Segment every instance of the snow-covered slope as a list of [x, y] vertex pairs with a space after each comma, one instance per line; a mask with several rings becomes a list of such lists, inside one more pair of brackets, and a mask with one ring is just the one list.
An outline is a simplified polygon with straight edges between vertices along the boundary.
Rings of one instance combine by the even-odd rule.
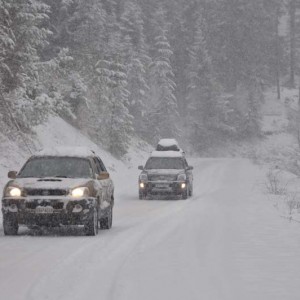
[[291, 118], [290, 111], [298, 109], [298, 90], [294, 89], [282, 88], [281, 93], [281, 100], [277, 99], [276, 88], [271, 88], [265, 92], [265, 101], [262, 108], [262, 130], [265, 136], [254, 148], [255, 155], [260, 162], [283, 167], [288, 167], [289, 161], [295, 150], [298, 146], [295, 136], [291, 127]]
[[[47, 122], [34, 128], [36, 135], [34, 139], [34, 145], [30, 145], [32, 153], [45, 148], [50, 148], [64, 146], [83, 146], [93, 150], [100, 156], [110, 173], [113, 180], [132, 185], [136, 189], [135, 184], [138, 180], [129, 180], [126, 170], [133, 168], [137, 170], [137, 166], [144, 163], [151, 150], [150, 146], [141, 141], [133, 139], [129, 153], [122, 161], [118, 160], [102, 148], [94, 143], [93, 141], [78, 130], [59, 117], [50, 117]], [[8, 170], [14, 170], [18, 171], [26, 160], [29, 158], [30, 154], [22, 144], [22, 141], [14, 142], [10, 140], [0, 133], [0, 139], [1, 143], [0, 148], [0, 193], [2, 194], [3, 187], [8, 180], [7, 176]], [[118, 201], [119, 190], [117, 185], [116, 190], [116, 201]], [[2, 213], [0, 216], [0, 228], [2, 228]]]
[[50, 117], [48, 122], [42, 125], [36, 126], [35, 131], [37, 136], [36, 143], [37, 143], [36, 147], [40, 149], [46, 148], [50, 148], [60, 146], [83, 146], [93, 150], [100, 155], [109, 170], [114, 172], [117, 169], [122, 168], [126, 165], [117, 159], [97, 145], [89, 138], [66, 122], [62, 119], [58, 117]]

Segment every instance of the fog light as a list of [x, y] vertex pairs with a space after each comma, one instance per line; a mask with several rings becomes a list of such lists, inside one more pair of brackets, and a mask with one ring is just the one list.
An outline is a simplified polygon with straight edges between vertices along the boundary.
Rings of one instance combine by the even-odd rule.
[[140, 184], [140, 188], [143, 188], [141, 189], [145, 188], [145, 185], [142, 181]]
[[82, 211], [83, 209], [83, 208], [80, 204], [76, 204], [72, 211], [74, 213], [78, 213]]
[[18, 210], [17, 205], [15, 204], [11, 204], [9, 207], [9, 211], [12, 212], [17, 212]]
[[186, 183], [182, 183], [181, 186], [182, 189], [185, 189], [186, 187]]

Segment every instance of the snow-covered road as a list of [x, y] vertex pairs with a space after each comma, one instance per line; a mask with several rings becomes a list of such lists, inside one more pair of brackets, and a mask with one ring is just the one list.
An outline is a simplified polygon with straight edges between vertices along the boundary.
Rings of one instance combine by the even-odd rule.
[[114, 179], [117, 189], [113, 228], [109, 231], [101, 231], [97, 237], [86, 237], [76, 230], [72, 232], [62, 230], [54, 230], [36, 235], [32, 231], [22, 229], [18, 237], [4, 237], [2, 227], [0, 233], [0, 299], [18, 300], [37, 300], [50, 299], [155, 300], [211, 300], [300, 300], [300, 225], [283, 220], [260, 191], [261, 172], [246, 160], [232, 159], [196, 159], [191, 163], [194, 167], [194, 196], [187, 200], [137, 200], [137, 170], [129, 170], [129, 174], [121, 174]]

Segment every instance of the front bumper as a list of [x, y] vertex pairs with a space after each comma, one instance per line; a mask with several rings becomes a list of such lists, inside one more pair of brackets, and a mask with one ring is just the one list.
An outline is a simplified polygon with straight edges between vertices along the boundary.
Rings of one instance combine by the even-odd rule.
[[29, 197], [30, 198], [2, 198], [2, 212], [4, 217], [13, 215], [18, 219], [18, 224], [23, 225], [53, 226], [66, 225], [84, 225], [88, 220], [97, 204], [96, 199], [92, 197], [76, 199], [66, 197], [62, 198], [48, 199], [50, 198], [42, 198], [38, 199]]
[[[185, 192], [187, 187], [187, 183], [183, 181], [149, 181], [145, 182], [141, 181], [139, 183], [139, 192], [144, 195], [150, 194], [151, 195], [181, 195]], [[144, 186], [142, 189], [141, 184], [142, 182]]]

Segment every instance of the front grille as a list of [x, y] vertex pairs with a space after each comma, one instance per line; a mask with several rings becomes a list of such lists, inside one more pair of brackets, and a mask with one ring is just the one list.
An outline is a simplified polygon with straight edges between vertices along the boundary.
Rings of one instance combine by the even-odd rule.
[[149, 181], [176, 181], [177, 179], [177, 175], [173, 176], [175, 175], [148, 175]]
[[68, 193], [67, 192], [66, 190], [58, 189], [26, 189], [26, 194], [29, 196], [64, 196]]
[[63, 209], [64, 204], [60, 202], [56, 202], [58, 203], [53, 203], [52, 205], [53, 209]]
[[37, 206], [52, 206], [54, 210], [55, 209], [63, 209], [64, 203], [56, 201], [44, 201], [42, 202], [34, 201], [32, 202], [27, 202], [25, 205], [27, 210], [28, 209], [36, 209]]

